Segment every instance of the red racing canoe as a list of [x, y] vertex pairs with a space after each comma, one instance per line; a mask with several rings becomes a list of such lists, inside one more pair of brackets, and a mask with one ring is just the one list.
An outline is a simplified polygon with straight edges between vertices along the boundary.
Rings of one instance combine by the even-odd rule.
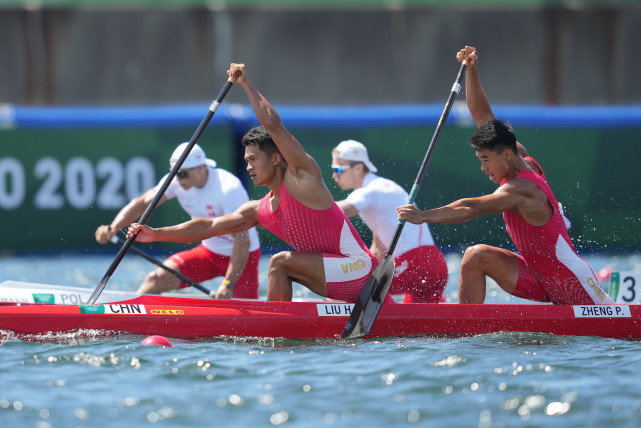
[[[18, 339], [26, 335], [70, 332], [87, 329], [145, 335], [160, 335], [172, 338], [197, 339], [231, 336], [252, 337], [279, 337], [295, 339], [339, 339], [353, 305], [344, 303], [304, 302], [228, 301], [145, 295], [130, 300], [96, 305], [49, 305], [0, 307], [0, 330], [10, 330]], [[383, 307], [368, 338], [411, 337], [457, 337], [502, 332], [534, 332], [558, 335], [591, 336], [626, 339], [641, 339], [641, 305], [613, 305], [601, 306], [522, 304], [388, 304]]]

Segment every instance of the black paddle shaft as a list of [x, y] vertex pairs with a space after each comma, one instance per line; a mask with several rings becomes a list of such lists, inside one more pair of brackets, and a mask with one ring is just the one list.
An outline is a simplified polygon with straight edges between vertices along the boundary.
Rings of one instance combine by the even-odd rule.
[[[225, 83], [219, 94], [210, 106], [206, 115], [203, 119], [180, 157], [173, 167], [153, 199], [137, 222], [144, 225], [156, 207], [182, 165], [220, 105], [222, 101], [233, 84], [236, 78], [230, 77]], [[93, 304], [98, 298], [105, 287], [108, 281], [118, 266], [135, 239], [134, 235], [125, 241], [100, 282], [88, 300], [88, 304]]]
[[[399, 221], [392, 239], [382, 262], [373, 272], [362, 290], [343, 331], [342, 338], [355, 338], [369, 334], [390, 288], [393, 277], [394, 266], [392, 255], [402, 232], [405, 222]], [[433, 135], [415, 181], [408, 198], [408, 204], [413, 204], [427, 170], [428, 165], [454, 101], [460, 90], [462, 81], [468, 66], [467, 58], [461, 65], [445, 106]]]
[[[436, 143], [439, 139], [456, 97], [460, 91], [461, 87], [461, 83], [463, 79], [468, 66], [466, 59], [461, 65], [458, 74], [436, 128], [431, 140], [420, 168], [408, 198], [408, 204], [412, 204], [415, 200], [423, 180], [426, 174], [428, 166], [434, 151]], [[390, 244], [385, 256], [392, 255], [397, 244], [405, 223], [404, 221], [398, 224]]]

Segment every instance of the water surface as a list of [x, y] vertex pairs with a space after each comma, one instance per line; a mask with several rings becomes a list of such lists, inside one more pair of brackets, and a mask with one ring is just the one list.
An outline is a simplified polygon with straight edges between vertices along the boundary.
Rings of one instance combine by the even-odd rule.
[[[279, 426], [302, 427], [331, 426], [534, 427], [641, 426], [641, 393], [637, 373], [641, 364], [641, 345], [637, 342], [589, 337], [561, 337], [541, 334], [503, 333], [455, 339], [434, 338], [337, 341], [299, 341], [280, 339], [238, 338], [192, 341], [172, 340], [173, 348], [140, 345], [143, 336], [102, 336], [92, 331], [29, 342], [9, 338], [0, 345], [0, 427], [111, 427], [134, 426], [195, 427], [214, 426], [245, 427]], [[94, 288], [110, 264], [113, 256], [61, 256], [0, 259], [0, 278]], [[153, 266], [143, 260], [127, 255], [106, 287], [133, 291]], [[641, 264], [637, 255], [625, 256], [587, 256], [595, 271], [610, 265], [620, 270], [638, 270]], [[448, 299], [455, 302], [460, 254], [447, 256], [452, 275], [447, 289]], [[491, 284], [488, 296], [490, 302], [518, 302]], [[297, 296], [308, 295], [303, 289], [296, 289]], [[263, 279], [267, 261], [261, 263]], [[216, 280], [205, 284], [215, 288]]]

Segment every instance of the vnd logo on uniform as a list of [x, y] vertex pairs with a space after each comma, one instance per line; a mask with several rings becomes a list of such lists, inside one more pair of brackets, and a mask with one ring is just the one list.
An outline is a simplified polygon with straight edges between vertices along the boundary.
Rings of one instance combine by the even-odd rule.
[[344, 273], [354, 272], [355, 271], [359, 271], [365, 268], [366, 264], [363, 260], [359, 259], [358, 260], [352, 263], [341, 264], [341, 267]]

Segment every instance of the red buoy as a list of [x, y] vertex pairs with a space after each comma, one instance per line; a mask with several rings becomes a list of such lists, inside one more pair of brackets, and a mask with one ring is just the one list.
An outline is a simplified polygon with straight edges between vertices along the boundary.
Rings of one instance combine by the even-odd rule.
[[172, 347], [172, 345], [170, 341], [166, 338], [162, 336], [156, 335], [151, 335], [153, 336], [149, 336], [143, 340], [142, 340], [141, 344], [144, 345], [156, 345], [168, 347]]
[[597, 278], [600, 282], [606, 282], [610, 280], [611, 273], [615, 270], [611, 267], [606, 267], [604, 268], [603, 268], [596, 274]]

